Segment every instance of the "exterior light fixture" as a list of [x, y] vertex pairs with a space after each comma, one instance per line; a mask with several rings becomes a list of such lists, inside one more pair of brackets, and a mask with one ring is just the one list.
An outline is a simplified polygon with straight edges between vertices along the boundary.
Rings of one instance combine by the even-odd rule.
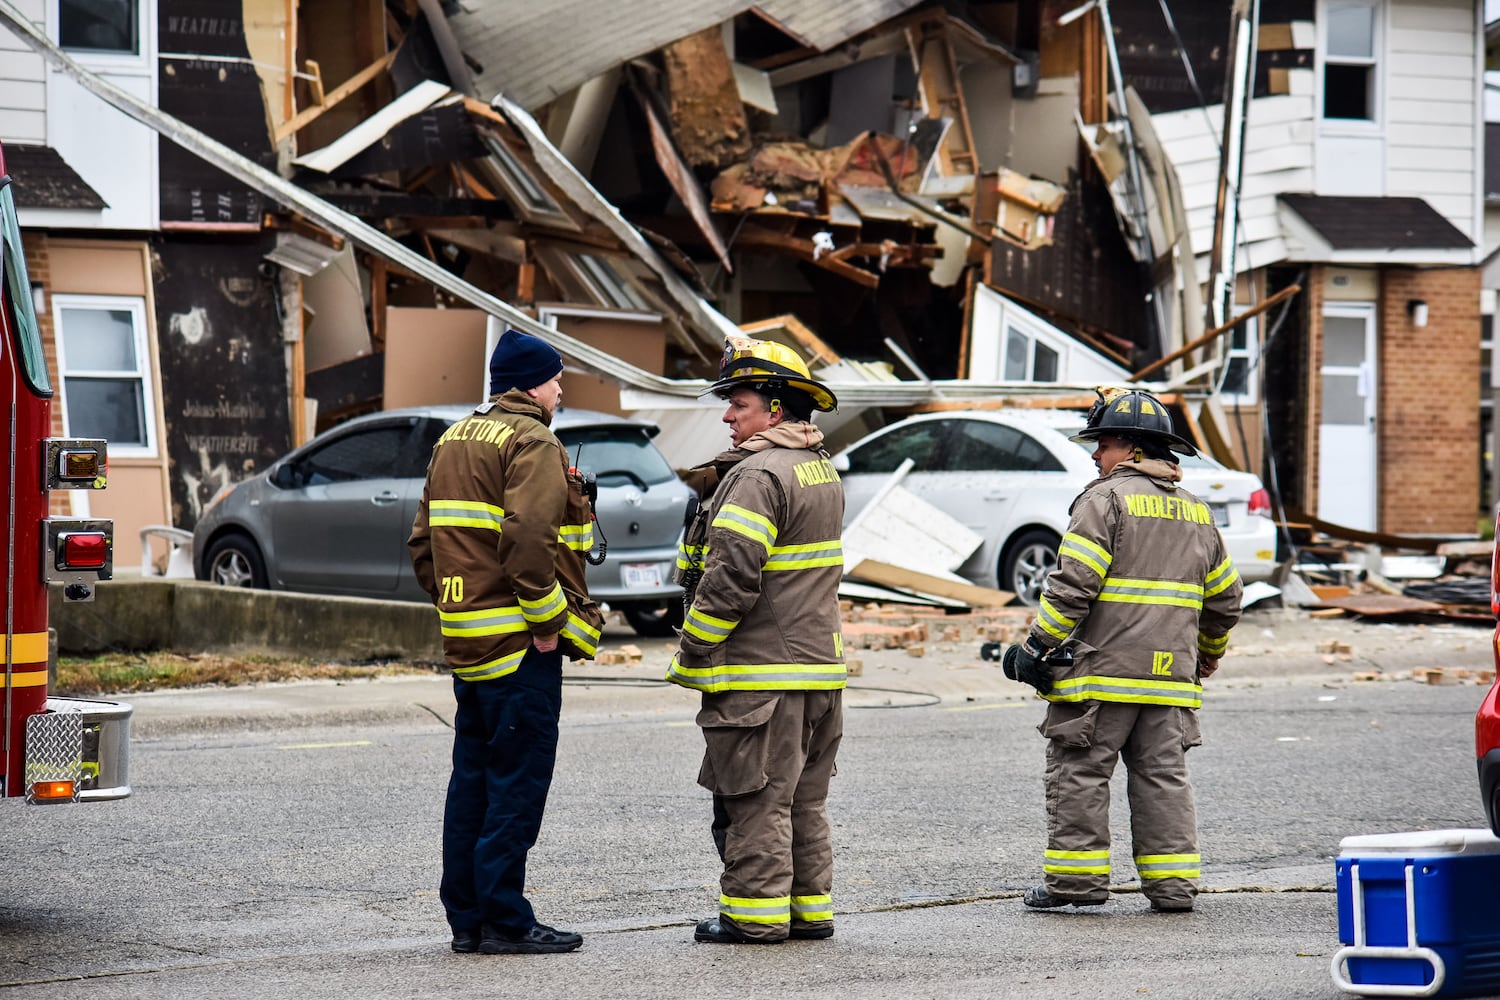
[[1429, 311], [1427, 301], [1419, 299], [1409, 299], [1406, 305], [1407, 311], [1411, 324], [1415, 327], [1422, 328], [1428, 326]]

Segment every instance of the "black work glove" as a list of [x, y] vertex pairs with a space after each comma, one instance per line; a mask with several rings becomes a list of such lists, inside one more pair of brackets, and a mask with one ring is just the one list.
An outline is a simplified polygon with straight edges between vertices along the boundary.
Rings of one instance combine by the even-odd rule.
[[1005, 651], [1002, 662], [1002, 668], [1006, 677], [1032, 686], [1041, 694], [1049, 693], [1052, 688], [1052, 667], [1044, 658], [1049, 651], [1035, 646], [1030, 638], [1023, 644], [1010, 645]]

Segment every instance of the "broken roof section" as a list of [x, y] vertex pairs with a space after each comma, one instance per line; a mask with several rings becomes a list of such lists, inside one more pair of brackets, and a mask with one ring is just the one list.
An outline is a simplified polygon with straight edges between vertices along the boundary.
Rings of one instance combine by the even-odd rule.
[[763, 17], [810, 50], [823, 51], [916, 5], [921, 0], [845, 0], [837, 4], [810, 4], [802, 0], [765, 0], [758, 4], [735, 0], [642, 0], [628, 4], [612, 0], [578, 0], [558, 4], [536, 3], [531, 0], [463, 0], [447, 21], [466, 55], [481, 67], [474, 75], [475, 90], [486, 102], [498, 94], [531, 111], [617, 66], [749, 11]]

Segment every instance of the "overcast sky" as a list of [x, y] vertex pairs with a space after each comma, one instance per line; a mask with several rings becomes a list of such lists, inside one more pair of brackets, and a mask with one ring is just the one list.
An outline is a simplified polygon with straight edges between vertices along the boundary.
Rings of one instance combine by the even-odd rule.
[[1500, 0], [1485, 0], [1484, 8], [1486, 24], [1500, 16]]

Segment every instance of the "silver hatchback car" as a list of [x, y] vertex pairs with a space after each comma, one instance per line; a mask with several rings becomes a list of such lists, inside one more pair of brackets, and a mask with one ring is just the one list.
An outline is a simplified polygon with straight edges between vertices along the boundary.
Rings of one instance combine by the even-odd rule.
[[[392, 410], [359, 417], [329, 429], [250, 479], [223, 490], [206, 509], [194, 529], [195, 574], [200, 579], [228, 585], [426, 602], [430, 599], [416, 582], [406, 547], [434, 442], [452, 423], [474, 411], [470, 407], [451, 405]], [[669, 635], [682, 618], [681, 589], [670, 581], [690, 493], [651, 440], [659, 430], [652, 424], [586, 410], [562, 408], [551, 423], [575, 467], [598, 478], [598, 533], [608, 542], [604, 562], [586, 568], [591, 597], [621, 612], [641, 635]]]

